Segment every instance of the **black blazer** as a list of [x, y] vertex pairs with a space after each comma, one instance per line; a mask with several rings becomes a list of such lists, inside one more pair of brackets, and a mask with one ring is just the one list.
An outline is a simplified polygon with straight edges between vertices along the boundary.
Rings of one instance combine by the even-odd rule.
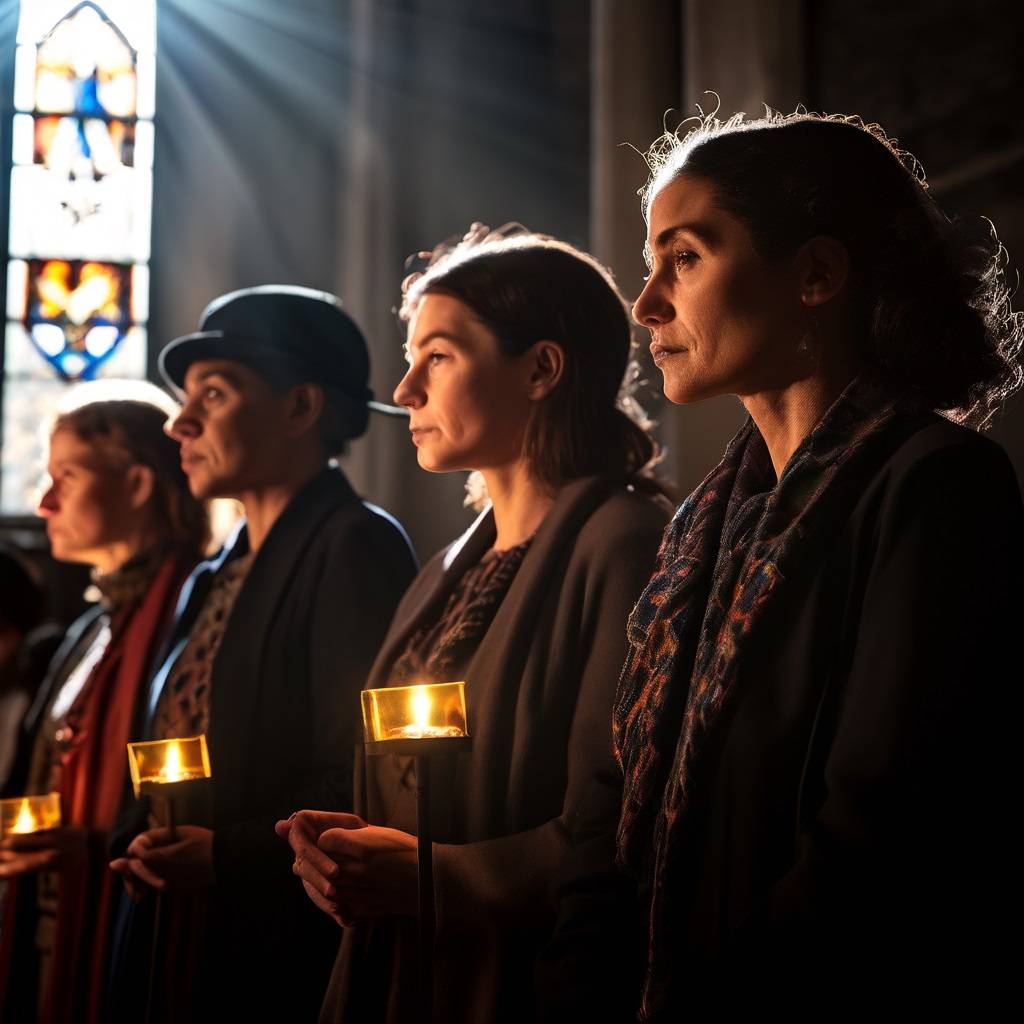
[[[353, 749], [361, 731], [360, 693], [399, 599], [416, 572], [415, 558], [403, 529], [383, 511], [360, 501], [341, 471], [331, 469], [316, 476], [297, 495], [274, 524], [242, 585], [212, 668], [209, 743], [212, 776], [215, 885], [211, 890], [200, 972], [198, 1019], [260, 1019], [279, 1011], [284, 1019], [303, 1019], [298, 1009], [307, 1001], [313, 1016], [321, 998], [339, 935], [332, 921], [315, 909], [292, 874], [290, 847], [274, 835], [274, 822], [301, 808], [351, 810]], [[166, 661], [154, 678], [146, 709], [151, 717], [170, 664], [183, 646], [220, 565], [248, 550], [244, 527], [217, 558], [199, 566], [185, 586]]]

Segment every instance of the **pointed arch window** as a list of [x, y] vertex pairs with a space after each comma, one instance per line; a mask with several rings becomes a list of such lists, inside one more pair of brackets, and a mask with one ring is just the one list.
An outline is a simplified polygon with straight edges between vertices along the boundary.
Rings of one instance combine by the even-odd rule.
[[39, 432], [68, 383], [105, 376], [142, 378], [146, 372], [155, 89], [155, 0], [83, 0], [22, 0], [18, 26], [11, 131], [10, 205], [3, 364], [1, 512], [17, 514], [30, 510], [42, 467], [43, 439]]

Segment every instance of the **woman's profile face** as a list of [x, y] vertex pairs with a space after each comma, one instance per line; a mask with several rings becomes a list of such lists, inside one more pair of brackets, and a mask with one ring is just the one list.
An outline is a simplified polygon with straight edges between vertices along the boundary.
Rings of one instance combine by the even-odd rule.
[[504, 356], [494, 333], [462, 301], [442, 293], [428, 293], [420, 302], [409, 324], [406, 354], [410, 367], [394, 392], [394, 401], [410, 410], [410, 430], [420, 466], [428, 471], [485, 470], [509, 465], [521, 457], [525, 430], [532, 406], [525, 390], [529, 374], [526, 358]]
[[653, 201], [645, 253], [650, 272], [646, 285], [633, 307], [634, 319], [651, 331], [651, 351], [664, 377], [664, 392], [672, 402], [687, 403], [723, 394], [746, 396], [786, 386], [796, 378], [796, 353], [806, 326], [797, 277], [786, 261], [768, 262], [757, 251], [750, 231], [741, 219], [718, 206], [714, 186], [704, 179], [682, 174], [665, 187]]
[[104, 552], [129, 535], [140, 513], [131, 508], [129, 489], [124, 473], [115, 468], [109, 455], [97, 445], [84, 441], [71, 429], [59, 429], [51, 436], [48, 465], [49, 485], [39, 501], [38, 514], [45, 519], [53, 557], [59, 560], [97, 564], [104, 560]]

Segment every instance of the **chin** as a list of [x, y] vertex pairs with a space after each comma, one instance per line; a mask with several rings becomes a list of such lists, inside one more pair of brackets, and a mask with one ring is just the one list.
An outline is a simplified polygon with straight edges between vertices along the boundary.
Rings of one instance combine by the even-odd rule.
[[674, 404], [683, 405], [691, 404], [728, 393], [725, 391], [692, 379], [679, 380], [665, 377], [663, 384], [663, 391], [666, 398]]

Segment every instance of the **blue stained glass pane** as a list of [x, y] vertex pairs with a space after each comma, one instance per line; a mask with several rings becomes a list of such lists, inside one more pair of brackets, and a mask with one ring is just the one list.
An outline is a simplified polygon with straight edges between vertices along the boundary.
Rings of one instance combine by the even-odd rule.
[[25, 325], [31, 342], [42, 358], [65, 380], [86, 380], [94, 378], [102, 365], [114, 354], [130, 326], [131, 268], [114, 264], [80, 261], [34, 260], [29, 262], [28, 298]]

